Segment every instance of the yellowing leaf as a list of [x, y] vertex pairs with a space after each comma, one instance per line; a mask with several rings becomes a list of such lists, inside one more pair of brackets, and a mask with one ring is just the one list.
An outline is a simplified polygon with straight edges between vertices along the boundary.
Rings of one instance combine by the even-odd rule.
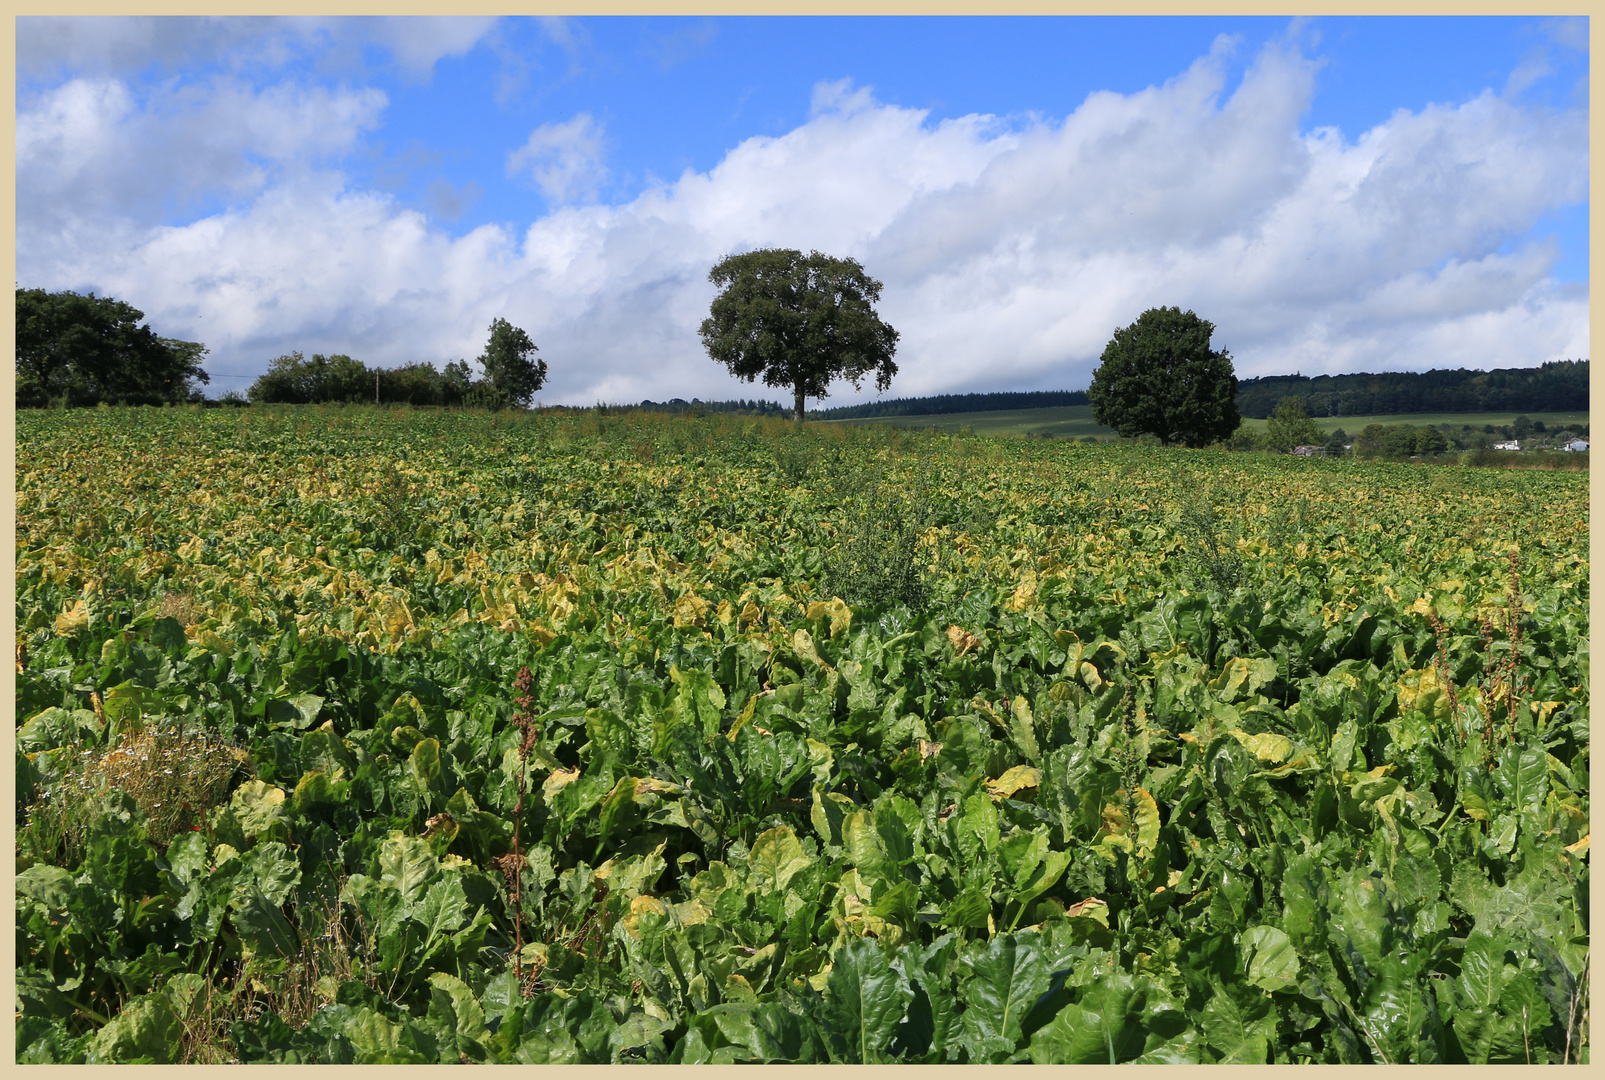
[[834, 638], [849, 630], [853, 614], [848, 605], [838, 597], [832, 597], [826, 606], [831, 621], [830, 630], [830, 636]]
[[673, 624], [676, 628], [701, 624], [702, 615], [711, 607], [710, 602], [693, 594], [687, 594], [675, 600], [673, 608]]
[[71, 636], [87, 629], [90, 617], [89, 609], [84, 598], [80, 597], [72, 608], [57, 616], [55, 620], [55, 628], [57, 633], [64, 636]]
[[756, 702], [760, 695], [755, 694], [749, 697], [742, 711], [727, 733], [727, 740], [734, 742], [741, 729], [751, 722], [755, 713]]
[[567, 770], [559, 768], [553, 771], [544, 782], [542, 789], [543, 797], [549, 802], [552, 796], [565, 787], [579, 778], [581, 772], [578, 768]]
[[961, 657], [976, 647], [979, 643], [979, 639], [956, 625], [950, 625], [945, 633], [955, 651], [956, 656]]
[[1261, 760], [1275, 765], [1287, 760], [1291, 753], [1293, 744], [1284, 736], [1273, 733], [1263, 733], [1251, 735], [1239, 730], [1234, 730], [1229, 733], [1238, 740], [1240, 744], [1253, 753]]
[[1156, 801], [1146, 789], [1138, 788], [1136, 792], [1134, 813], [1137, 830], [1136, 842], [1138, 855], [1143, 858], [1152, 853], [1158, 840], [1160, 825], [1160, 816]]
[[1038, 591], [1038, 579], [1035, 571], [1027, 569], [1021, 579], [1007, 604], [1010, 609], [1016, 611], [1025, 611], [1035, 603]]
[[820, 657], [811, 634], [805, 628], [799, 628], [793, 633], [792, 647], [799, 657], [809, 661], [828, 671], [832, 670], [829, 664]]
[[1084, 917], [1094, 919], [1104, 926], [1108, 927], [1108, 906], [1106, 902], [1096, 897], [1089, 897], [1072, 905], [1066, 911], [1066, 915], [1073, 918]]
[[995, 801], [1008, 797], [1025, 788], [1039, 786], [1041, 777], [1040, 770], [1031, 766], [1021, 765], [1010, 768], [995, 780], [986, 781], [986, 787]]
[[786, 825], [758, 834], [748, 855], [748, 868], [753, 877], [755, 886], [763, 891], [782, 891], [794, 876], [812, 864], [792, 830]]

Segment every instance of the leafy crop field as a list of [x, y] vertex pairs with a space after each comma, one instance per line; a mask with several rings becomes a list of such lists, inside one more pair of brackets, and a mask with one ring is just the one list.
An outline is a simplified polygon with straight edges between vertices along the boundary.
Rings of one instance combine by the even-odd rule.
[[1587, 478], [981, 438], [725, 418], [299, 409], [25, 412], [17, 415], [17, 1042], [20, 1061], [643, 1062], [1559, 1062], [1589, 1059]]

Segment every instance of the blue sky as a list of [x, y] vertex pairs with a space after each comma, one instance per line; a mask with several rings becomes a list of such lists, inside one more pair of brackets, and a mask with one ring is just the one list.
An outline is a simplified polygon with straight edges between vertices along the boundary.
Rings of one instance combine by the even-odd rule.
[[775, 395], [732, 379], [702, 354], [694, 331], [712, 296], [706, 267], [727, 251], [782, 245], [855, 256], [886, 285], [881, 312], [903, 332], [895, 393], [1084, 386], [1111, 331], [1157, 303], [1192, 307], [1213, 321], [1242, 374], [1526, 365], [1587, 354], [1587, 21], [1505, 18], [753, 18], [418, 19], [19, 19], [18, 274], [21, 285], [100, 290], [135, 302], [163, 333], [206, 341], [214, 392], [243, 385], [279, 353], [345, 351], [374, 365], [475, 356], [496, 315], [528, 328], [554, 368], [546, 401]]

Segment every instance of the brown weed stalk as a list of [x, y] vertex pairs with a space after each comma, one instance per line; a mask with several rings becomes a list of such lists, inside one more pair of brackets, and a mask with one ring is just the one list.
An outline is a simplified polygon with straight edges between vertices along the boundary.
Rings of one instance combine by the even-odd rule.
[[1463, 747], [1468, 736], [1462, 724], [1458, 698], [1458, 689], [1453, 679], [1449, 657], [1449, 628], [1438, 616], [1435, 610], [1429, 610], [1427, 614], [1428, 621], [1435, 634], [1437, 644], [1434, 666], [1450, 706], [1450, 712], [1456, 735]]
[[[1480, 686], [1482, 706], [1484, 752], [1491, 756], [1498, 736], [1497, 721], [1500, 712], [1505, 713], [1507, 737], [1513, 738], [1521, 704], [1531, 688], [1521, 664], [1522, 626], [1521, 585], [1519, 555], [1514, 549], [1509, 554], [1506, 587], [1502, 606], [1496, 617], [1483, 613], [1478, 618], [1481, 651], [1484, 657]], [[1456, 734], [1462, 746], [1470, 739], [1470, 732], [1462, 723], [1458, 689], [1452, 677], [1449, 653], [1450, 629], [1434, 611], [1428, 610], [1426, 617], [1438, 641], [1433, 663], [1448, 700]], [[1509, 645], [1509, 653], [1496, 659], [1493, 646], [1502, 637]]]
[[[1523, 697], [1530, 690], [1520, 664], [1522, 607], [1520, 597], [1520, 570], [1518, 552], [1513, 548], [1509, 554], [1505, 601], [1499, 625], [1485, 614], [1479, 620], [1486, 660], [1484, 669], [1485, 733], [1486, 746], [1491, 750], [1494, 738], [1495, 708], [1502, 704], [1507, 712], [1509, 733], [1513, 736], [1519, 707]], [[1497, 635], [1502, 632], [1509, 645], [1509, 653], [1497, 661], [1493, 660], [1492, 648]]]
[[521, 844], [521, 823], [527, 785], [527, 757], [539, 735], [532, 713], [534, 704], [532, 675], [528, 667], [523, 666], [514, 681], [516, 710], [511, 721], [521, 732], [519, 747], [518, 797], [514, 817], [514, 849], [511, 855], [496, 860], [508, 884], [512, 903], [515, 940], [514, 964], [515, 976], [523, 988], [524, 982], [522, 966], [522, 909], [521, 894], [522, 874], [526, 863]]

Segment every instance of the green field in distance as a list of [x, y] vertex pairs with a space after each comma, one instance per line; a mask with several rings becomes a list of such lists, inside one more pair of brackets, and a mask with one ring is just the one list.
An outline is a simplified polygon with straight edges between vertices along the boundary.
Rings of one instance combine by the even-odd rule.
[[[847, 425], [884, 424], [905, 428], [953, 430], [968, 427], [976, 435], [1014, 435], [1079, 439], [1088, 435], [1104, 439], [1115, 439], [1114, 431], [1095, 422], [1091, 405], [1033, 409], [878, 417], [831, 421]], [[1351, 436], [1370, 424], [1467, 425], [1478, 428], [1485, 424], [1510, 425], [1519, 413], [1494, 413], [1431, 413], [1313, 418], [1318, 428], [1327, 433], [1340, 427]], [[1528, 412], [1530, 419], [1543, 421], [1550, 430], [1589, 424], [1589, 412]], [[1265, 431], [1267, 420], [1245, 418], [1244, 423], [1254, 430]]]

